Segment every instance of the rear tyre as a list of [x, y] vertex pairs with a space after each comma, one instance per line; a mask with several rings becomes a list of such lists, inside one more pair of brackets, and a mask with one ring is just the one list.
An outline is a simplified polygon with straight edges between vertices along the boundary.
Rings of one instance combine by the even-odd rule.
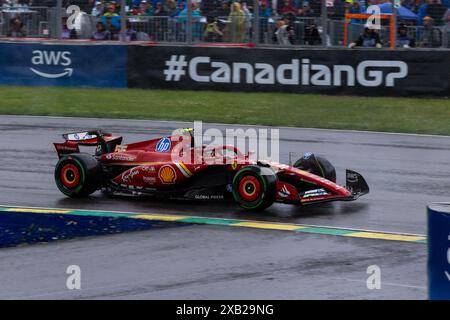
[[294, 163], [294, 167], [302, 170], [307, 171], [324, 178], [335, 183], [336, 183], [336, 171], [334, 167], [327, 159], [310, 153], [306, 153], [305, 155]]
[[272, 205], [276, 198], [276, 186], [277, 178], [275, 173], [270, 168], [255, 166], [249, 166], [243, 168], [237, 172], [233, 180], [232, 187], [233, 185], [233, 196], [236, 202], [243, 208], [247, 210], [263, 210]]
[[101, 169], [99, 163], [92, 155], [81, 153], [77, 154], [72, 154], [64, 157], [59, 160], [56, 166], [54, 175], [56, 184], [59, 190], [68, 197], [84, 197], [89, 195], [96, 191], [101, 185]]

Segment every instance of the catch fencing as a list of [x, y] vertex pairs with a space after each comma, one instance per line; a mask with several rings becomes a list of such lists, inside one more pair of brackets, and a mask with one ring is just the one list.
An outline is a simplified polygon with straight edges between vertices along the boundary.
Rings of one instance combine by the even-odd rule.
[[[53, 6], [4, 6], [0, 8], [0, 37], [11, 37], [12, 21], [18, 17], [26, 30], [26, 37], [39, 38], [65, 39], [64, 32], [64, 18], [74, 18], [76, 33], [71, 39], [90, 39], [97, 30], [97, 23], [101, 22], [110, 32], [108, 37], [99, 40], [119, 40], [124, 41], [135, 40], [179, 44], [217, 43], [230, 44], [250, 44], [261, 46], [294, 47], [298, 46], [335, 48], [347, 46], [361, 35], [368, 20], [364, 18], [359, 19], [351, 18], [349, 14], [368, 13], [364, 7], [356, 9], [350, 5], [341, 8], [327, 0], [303, 2], [303, 6], [295, 8], [294, 13], [279, 4], [277, 8], [266, 8], [263, 1], [255, 1], [236, 10], [231, 7], [220, 8], [218, 4], [213, 7], [206, 7], [189, 0], [186, 6], [156, 14], [130, 7], [123, 9], [116, 7], [115, 11], [110, 19], [103, 15], [107, 9], [95, 11], [93, 7], [82, 6], [82, 11], [68, 10], [68, 6], [72, 4], [77, 5], [77, 1], [63, 2], [59, 0], [51, 2]], [[384, 47], [396, 48], [404, 46], [402, 42], [397, 41], [399, 24], [406, 28], [408, 38], [412, 40], [411, 51], [415, 48], [448, 49], [450, 45], [450, 12], [446, 14], [445, 7], [438, 12], [431, 11], [424, 17], [410, 10], [405, 7], [384, 3], [379, 5], [381, 15], [391, 15], [394, 23], [382, 20], [377, 29]], [[132, 38], [119, 36], [133, 30], [136, 36]]]

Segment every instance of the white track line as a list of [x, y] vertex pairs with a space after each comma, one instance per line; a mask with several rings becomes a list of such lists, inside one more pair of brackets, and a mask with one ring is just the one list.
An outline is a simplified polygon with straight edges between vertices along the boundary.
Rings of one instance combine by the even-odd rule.
[[[207, 125], [230, 126], [234, 126], [266, 128], [276, 128], [290, 130], [308, 130], [313, 131], [313, 130], [329, 132], [350, 133], [370, 134], [381, 135], [392, 135], [411, 136], [426, 137], [450, 139], [450, 136], [442, 135], [406, 133], [375, 131], [353, 130], [333, 129], [302, 127], [273, 126], [262, 125], [244, 124], [217, 123], [210, 122], [202, 122]], [[60, 119], [76, 119], [80, 120], [84, 119], [93, 120], [118, 121], [127, 121], [150, 122], [160, 122], [164, 123], [181, 124], [191, 124], [194, 122], [182, 121], [163, 120], [151, 119], [141, 119], [119, 118], [109, 118], [75, 117], [71, 116], [67, 117], [59, 116], [45, 116], [23, 115], [0, 115], [0, 116], [24, 118], [28, 117], [35, 118]]]

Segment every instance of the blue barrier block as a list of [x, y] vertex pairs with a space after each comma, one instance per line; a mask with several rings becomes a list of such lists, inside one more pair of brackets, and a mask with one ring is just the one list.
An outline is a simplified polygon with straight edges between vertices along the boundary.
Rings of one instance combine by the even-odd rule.
[[89, 87], [127, 87], [127, 47], [122, 45], [96, 45], [74, 44], [70, 45], [19, 43], [0, 43], [0, 84], [15, 85], [48, 86]]
[[428, 206], [428, 276], [429, 298], [433, 300], [450, 300], [450, 203], [437, 203]]

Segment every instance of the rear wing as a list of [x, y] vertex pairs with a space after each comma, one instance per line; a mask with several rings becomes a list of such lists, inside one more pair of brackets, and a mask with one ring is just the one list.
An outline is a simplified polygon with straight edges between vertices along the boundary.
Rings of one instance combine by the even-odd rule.
[[60, 143], [54, 143], [54, 146], [59, 158], [65, 154], [80, 153], [79, 146], [97, 146], [96, 151], [96, 155], [100, 155], [106, 153], [113, 152], [116, 145], [120, 144], [122, 140], [122, 136], [114, 137], [112, 134], [103, 132], [103, 131], [99, 129], [97, 130], [92, 130], [80, 132], [65, 133], [62, 135], [65, 141], [66, 142]]

